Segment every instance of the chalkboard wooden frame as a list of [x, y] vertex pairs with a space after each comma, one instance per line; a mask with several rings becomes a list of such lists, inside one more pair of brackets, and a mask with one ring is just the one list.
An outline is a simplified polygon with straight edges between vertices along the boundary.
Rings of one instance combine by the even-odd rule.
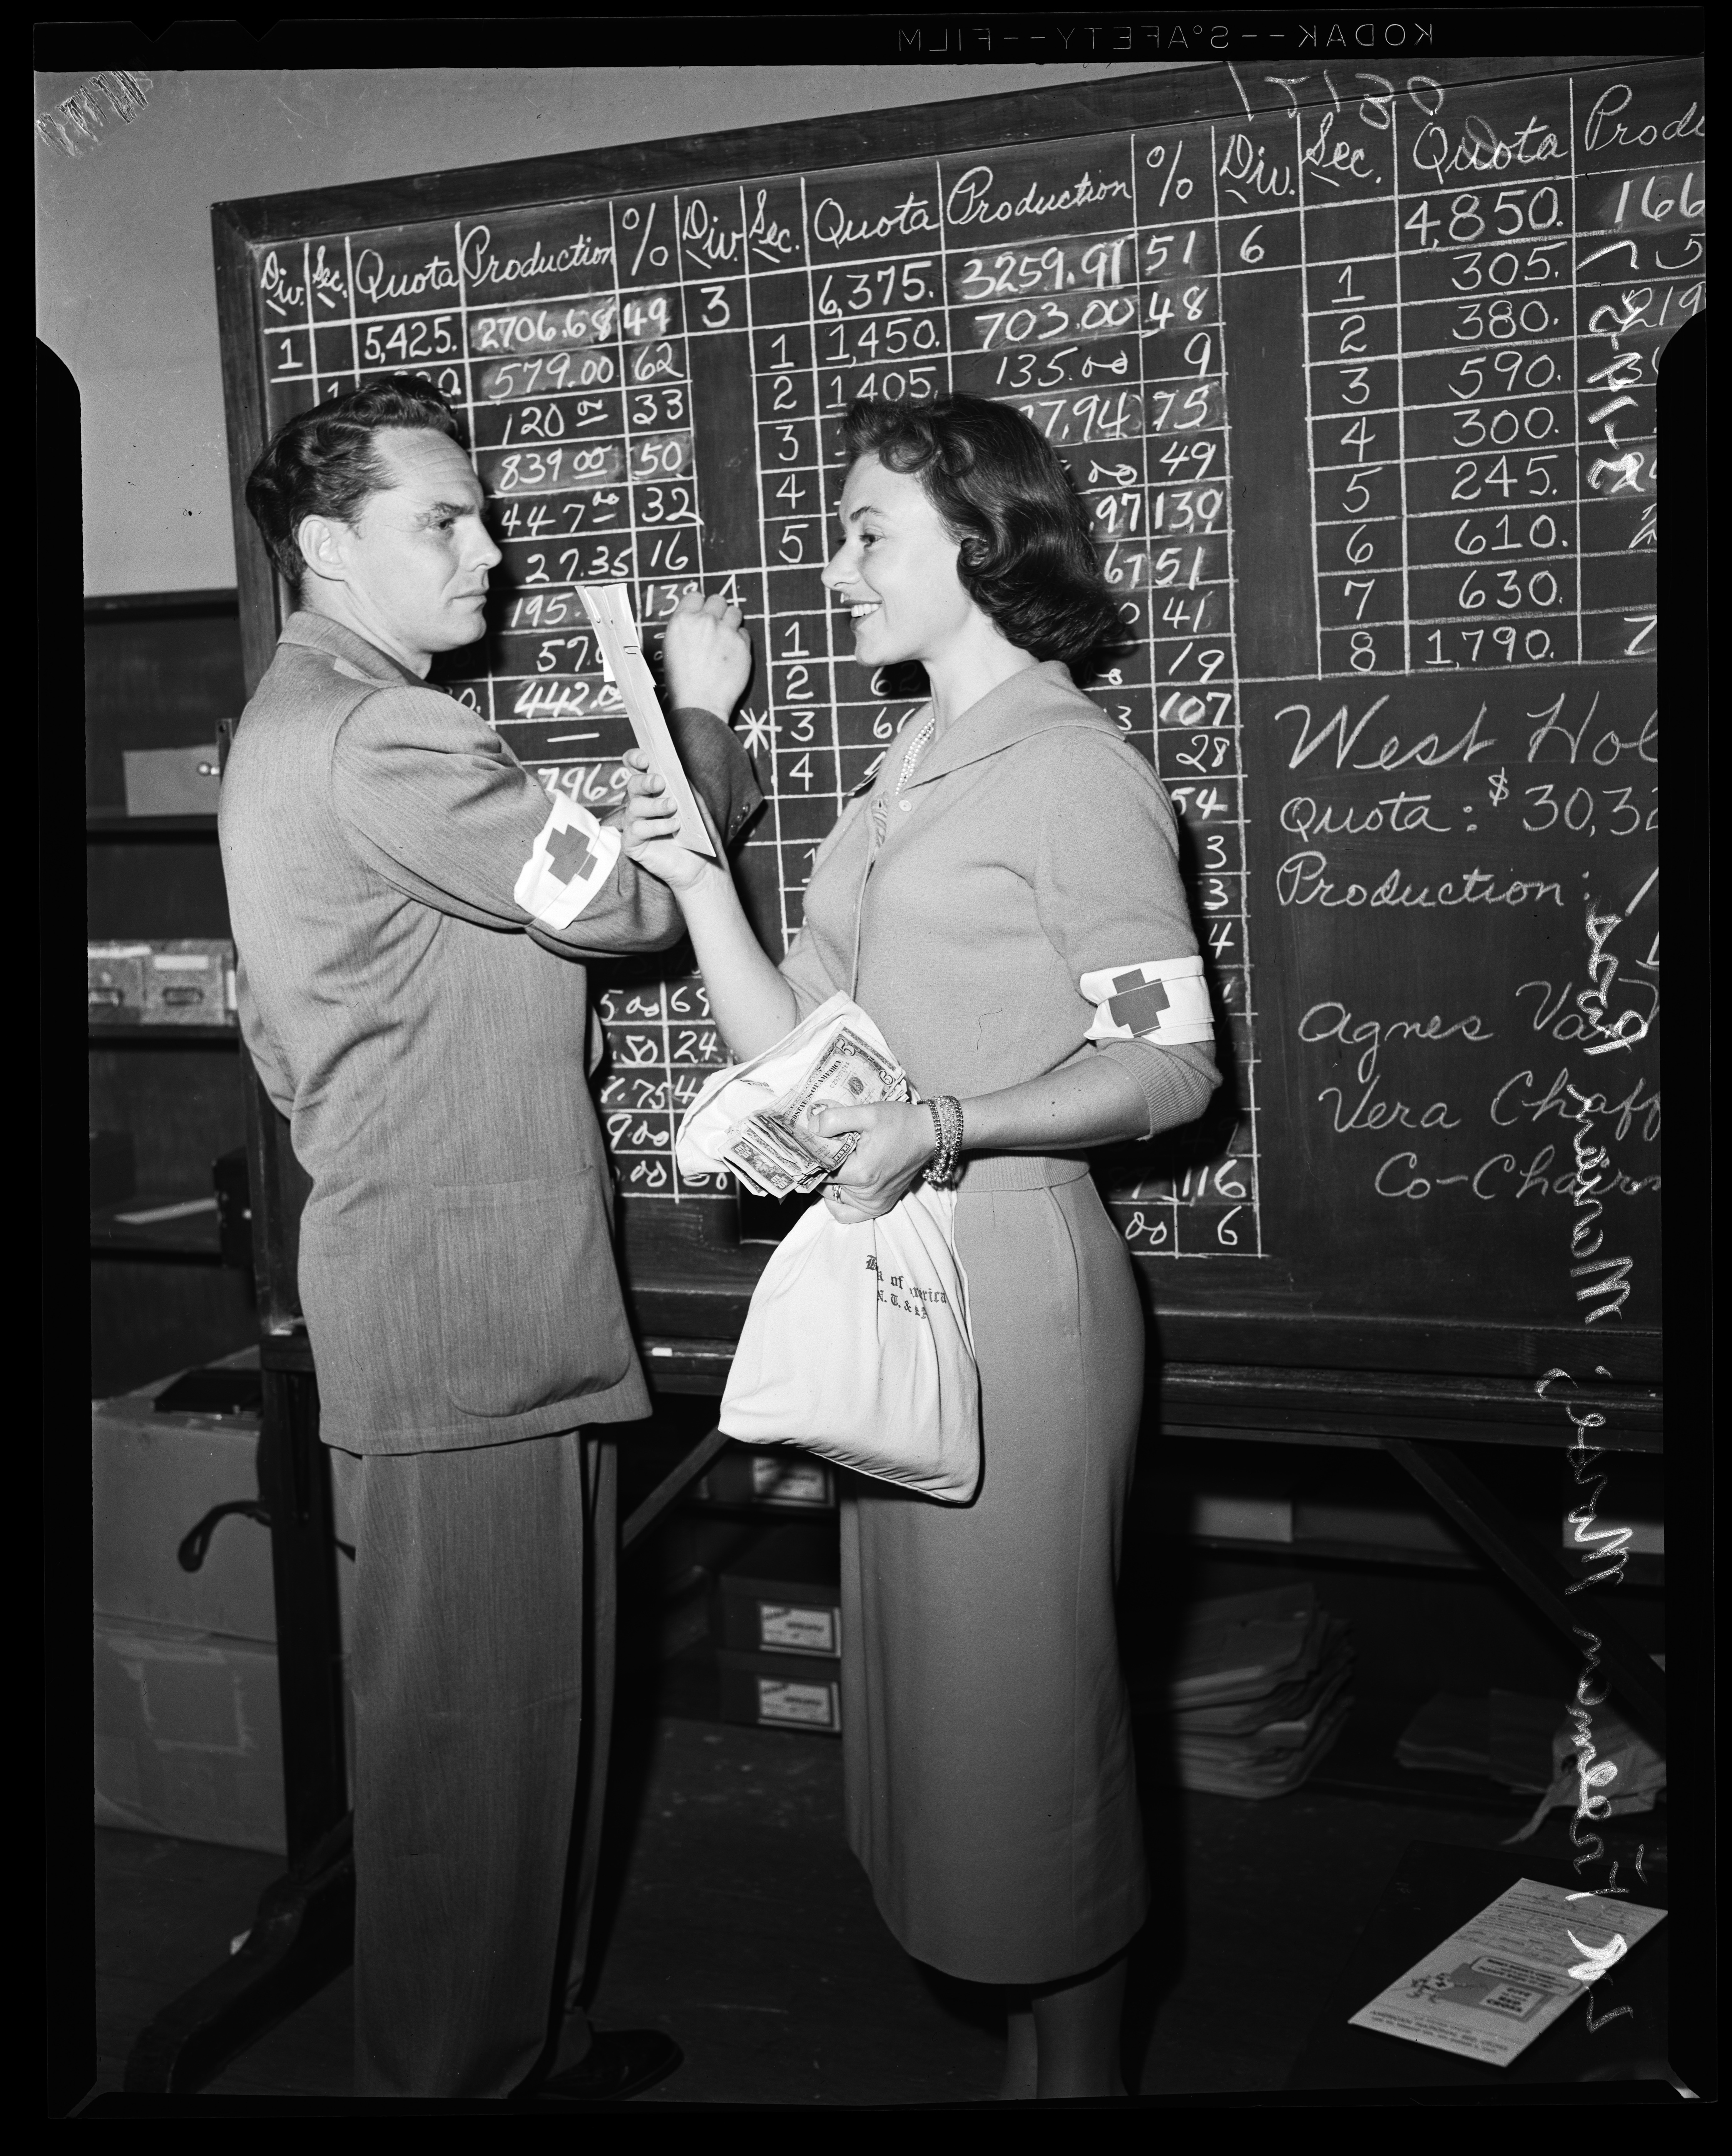
[[[308, 234], [785, 172], [1223, 119], [1320, 105], [1339, 93], [1314, 62], [1290, 92], [1215, 66], [671, 140], [448, 171], [213, 206], [213, 220], [244, 663], [249, 692], [270, 662], [284, 594], [243, 504], [243, 478], [265, 439], [265, 400], [249, 281], [249, 248]], [[1195, 1296], [1167, 1300], [1151, 1266], [1137, 1267], [1170, 1363], [1209, 1368], [1226, 1402], [1234, 1368], [1312, 1372], [1319, 1390], [1332, 1368], [1486, 1378], [1507, 1408], [1509, 1428], [1558, 1419], [1541, 1401], [1519, 1410], [1511, 1383], [1585, 1352], [1579, 1325], [1498, 1325], [1479, 1319], [1262, 1307], [1253, 1299], [1200, 1306]], [[624, 1234], [626, 1270], [640, 1323], [646, 1331], [710, 1341], [735, 1337], [766, 1250], [734, 1246], [716, 1229], [715, 1205], [663, 1206], [652, 1233], [629, 1207]], [[1557, 77], [1574, 70], [1657, 64], [1665, 55], [1595, 55], [1492, 61], [1437, 60], [1424, 72], [1443, 85]], [[1658, 1327], [1618, 1327], [1619, 1379], [1644, 1388], [1639, 1421], [1649, 1430], [1662, 1357]], [[259, 1269], [261, 1278], [293, 1278], [279, 1254]], [[292, 1215], [293, 1203], [260, 1209], [261, 1220]], [[284, 1305], [270, 1320], [280, 1329], [299, 1315]]]

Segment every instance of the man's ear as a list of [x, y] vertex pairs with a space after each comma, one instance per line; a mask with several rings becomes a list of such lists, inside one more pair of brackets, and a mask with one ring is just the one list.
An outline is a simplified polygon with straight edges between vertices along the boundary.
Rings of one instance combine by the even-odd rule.
[[296, 530], [296, 539], [302, 556], [310, 572], [328, 581], [347, 582], [348, 550], [351, 536], [348, 527], [337, 519], [314, 514], [303, 519]]

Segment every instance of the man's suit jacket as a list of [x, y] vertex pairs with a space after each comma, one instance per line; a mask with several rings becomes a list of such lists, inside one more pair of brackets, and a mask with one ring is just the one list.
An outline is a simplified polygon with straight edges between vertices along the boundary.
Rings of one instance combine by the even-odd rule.
[[[417, 1451], [494, 1444], [648, 1413], [610, 1243], [612, 1188], [586, 1069], [590, 1025], [586, 957], [666, 948], [682, 932], [672, 894], [621, 855], [601, 874], [616, 837], [571, 820], [476, 714], [328, 618], [296, 613], [238, 726], [223, 782], [218, 827], [236, 945], [243, 1037], [313, 1185], [300, 1227], [299, 1289], [320, 1378], [323, 1437], [356, 1453]], [[673, 720], [686, 768], [725, 836], [735, 837], [761, 800], [742, 749], [720, 720], [693, 711]], [[549, 875], [573, 875], [573, 854], [583, 869], [567, 894]]]

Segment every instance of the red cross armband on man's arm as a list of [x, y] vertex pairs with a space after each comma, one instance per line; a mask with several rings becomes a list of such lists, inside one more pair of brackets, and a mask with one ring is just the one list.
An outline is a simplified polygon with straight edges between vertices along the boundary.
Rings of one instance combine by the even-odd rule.
[[334, 746], [331, 772], [334, 806], [361, 853], [392, 886], [439, 911], [484, 926], [522, 931], [559, 956], [573, 957], [667, 948], [681, 933], [681, 918], [673, 894], [623, 856], [619, 831], [566, 795], [551, 796], [478, 716], [438, 690], [408, 685], [381, 689], [348, 715]]
[[623, 844], [618, 829], [600, 823], [590, 811], [561, 793], [551, 797], [551, 811], [517, 879], [513, 894], [518, 904], [543, 927], [558, 932], [570, 928], [614, 870]]

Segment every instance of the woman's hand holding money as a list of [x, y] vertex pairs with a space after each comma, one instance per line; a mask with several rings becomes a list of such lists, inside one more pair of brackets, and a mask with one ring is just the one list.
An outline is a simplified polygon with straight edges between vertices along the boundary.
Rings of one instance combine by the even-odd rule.
[[852, 1107], [831, 1106], [814, 1113], [812, 1127], [818, 1135], [829, 1138], [851, 1131], [861, 1133], [858, 1145], [824, 1189], [824, 1204], [833, 1219], [847, 1225], [889, 1212], [920, 1178], [939, 1150], [931, 1113], [923, 1103], [884, 1102]]

